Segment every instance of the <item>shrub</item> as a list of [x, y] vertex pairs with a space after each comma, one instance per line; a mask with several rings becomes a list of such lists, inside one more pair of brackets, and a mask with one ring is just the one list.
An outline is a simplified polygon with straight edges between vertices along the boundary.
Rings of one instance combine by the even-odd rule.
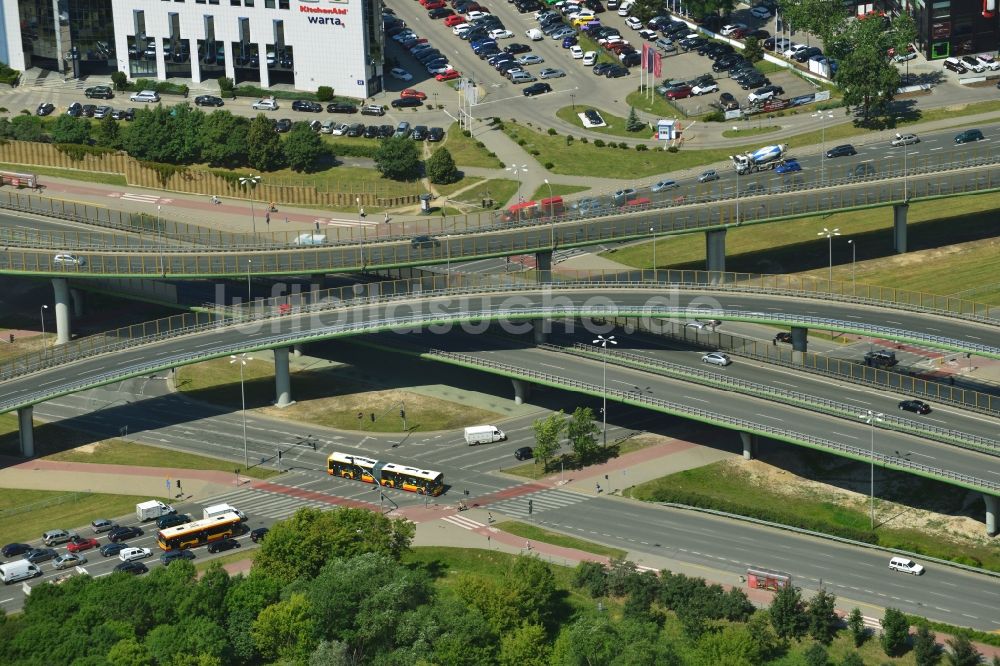
[[603, 147], [605, 146], [605, 142], [601, 139], [595, 139], [593, 143], [594, 143], [594, 146], [599, 147]]
[[546, 170], [550, 170], [555, 166], [553, 162], [547, 162], [543, 165]]
[[536, 149], [534, 149], [530, 151], [530, 154], [534, 156], [538, 156], [540, 155], [540, 151]]
[[479, 141], [476, 142], [477, 147], [482, 148], [480, 149], [485, 149], [485, 145], [483, 142]]
[[679, 151], [679, 149], [676, 145], [672, 145], [667, 148], [668, 152], [675, 153]]
[[527, 144], [526, 140], [522, 139], [518, 139], [517, 144], [523, 147]]
[[588, 138], [586, 137], [581, 137], [581, 140], [580, 138], [581, 143], [589, 143]]
[[119, 91], [123, 91], [127, 88], [128, 82], [128, 76], [124, 72], [118, 71], [112, 72], [111, 78], [114, 89]]
[[625, 150], [629, 149], [630, 145], [626, 142], [622, 141], [623, 142], [619, 142], [618, 147]]
[[703, 119], [706, 122], [725, 122], [725, 115], [723, 111], [717, 110], [705, 115]]
[[648, 147], [644, 144], [639, 144], [635, 146], [636, 151], [640, 152], [649, 150], [648, 149]]
[[462, 130], [462, 135], [465, 137], [470, 138], [472, 134], [471, 135], [471, 131], [467, 130]]
[[557, 135], [557, 131], [553, 128], [549, 128], [547, 131], [548, 135], [553, 136]]
[[321, 102], [325, 102], [329, 101], [333, 99], [333, 88], [328, 86], [318, 86], [316, 93], [316, 100]]

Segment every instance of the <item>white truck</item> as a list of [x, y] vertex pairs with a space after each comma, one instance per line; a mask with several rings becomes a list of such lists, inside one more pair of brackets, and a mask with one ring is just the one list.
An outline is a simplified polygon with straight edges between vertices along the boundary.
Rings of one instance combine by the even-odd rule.
[[203, 511], [203, 518], [207, 519], [226, 513], [235, 513], [243, 522], [247, 519], [245, 514], [231, 505], [224, 503], [206, 507]]
[[772, 169], [781, 163], [789, 148], [785, 143], [763, 147], [755, 151], [730, 156], [736, 171], [739, 175]]
[[175, 508], [158, 500], [152, 500], [136, 504], [136, 514], [137, 520], [142, 521], [154, 520], [162, 516], [175, 513]]
[[5, 564], [0, 564], [0, 579], [5, 585], [43, 575], [40, 568], [27, 560], [22, 559], [12, 561]]
[[507, 440], [507, 436], [504, 432], [495, 426], [491, 425], [470, 426], [464, 429], [464, 434], [466, 442], [469, 446]]

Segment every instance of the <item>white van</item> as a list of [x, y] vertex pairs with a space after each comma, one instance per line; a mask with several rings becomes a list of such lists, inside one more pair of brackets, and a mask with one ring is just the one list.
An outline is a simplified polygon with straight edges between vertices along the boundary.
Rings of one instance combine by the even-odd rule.
[[491, 425], [483, 425], [479, 426], [465, 427], [464, 434], [467, 444], [471, 446], [479, 444], [489, 443], [506, 440], [507, 436], [504, 432], [495, 426]]
[[322, 234], [313, 234], [307, 233], [305, 234], [300, 234], [295, 240], [295, 244], [301, 246], [306, 246], [323, 245], [327, 243], [327, 236]]
[[203, 518], [207, 519], [227, 513], [234, 513], [239, 517], [241, 521], [246, 521], [247, 518], [245, 514], [229, 504], [223, 503], [204, 508], [203, 513]]
[[9, 584], [43, 575], [38, 566], [24, 559], [14, 561], [4, 564], [0, 564], [0, 578], [5, 584]]
[[542, 31], [536, 28], [533, 28], [526, 31], [525, 35], [529, 40], [534, 41], [540, 41], [544, 39], [544, 35]]
[[892, 570], [910, 573], [916, 575], [922, 575], [924, 572], [924, 567], [907, 558], [899, 557], [894, 557], [890, 559], [889, 568]]

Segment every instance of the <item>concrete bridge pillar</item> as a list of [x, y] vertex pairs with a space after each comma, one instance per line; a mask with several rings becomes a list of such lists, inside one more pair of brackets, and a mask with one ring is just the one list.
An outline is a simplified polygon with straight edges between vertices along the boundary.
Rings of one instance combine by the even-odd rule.
[[524, 380], [512, 379], [515, 395], [515, 404], [520, 405], [529, 398], [531, 385]]
[[73, 318], [78, 319], [82, 318], [84, 313], [84, 295], [82, 291], [78, 289], [70, 289], [70, 291], [73, 309]]
[[550, 250], [536, 252], [535, 256], [536, 262], [536, 282], [541, 283], [546, 283], [551, 282], [552, 260], [552, 251]]
[[17, 409], [19, 429], [20, 453], [26, 458], [30, 458], [34, 456], [33, 434], [33, 408], [31, 405]]
[[743, 456], [745, 460], [749, 460], [753, 459], [756, 449], [756, 439], [754, 434], [745, 432], [739, 432], [743, 448]]
[[987, 534], [992, 537], [997, 535], [999, 531], [998, 526], [997, 516], [998, 510], [998, 497], [984, 493], [983, 497], [986, 505], [986, 526]]
[[893, 206], [893, 244], [894, 250], [898, 253], [907, 253], [907, 216], [909, 204], [897, 204]]
[[725, 272], [725, 262], [726, 254], [725, 247], [726, 229], [719, 229], [705, 232], [706, 244], [706, 257], [707, 269], [711, 274], [710, 279], [713, 284], [717, 284], [720, 280], [720, 273]]
[[547, 343], [547, 337], [549, 332], [548, 328], [549, 320], [545, 319], [535, 319], [532, 323], [534, 341], [536, 345]]
[[807, 350], [807, 341], [808, 329], [805, 327], [797, 327], [793, 326], [791, 329], [792, 342], [793, 358], [797, 358], [801, 360], [802, 356]]
[[53, 278], [52, 283], [54, 291], [56, 328], [57, 337], [56, 344], [65, 344], [69, 342], [71, 337], [70, 306], [70, 291], [68, 287], [68, 281], [64, 278]]
[[282, 408], [295, 404], [291, 398], [290, 383], [289, 360], [289, 347], [283, 347], [274, 349], [276, 396], [275, 406]]

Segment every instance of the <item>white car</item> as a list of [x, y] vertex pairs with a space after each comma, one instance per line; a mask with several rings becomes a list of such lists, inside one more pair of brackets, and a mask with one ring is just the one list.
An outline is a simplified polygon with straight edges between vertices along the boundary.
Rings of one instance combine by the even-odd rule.
[[800, 44], [792, 42], [786, 50], [782, 54], [786, 57], [790, 58], [800, 51], [809, 47], [803, 44]]
[[702, 362], [722, 366], [728, 366], [732, 362], [730, 358], [727, 354], [720, 352], [710, 352], [702, 356]]
[[134, 547], [129, 547], [120, 551], [119, 555], [119, 559], [124, 562], [143, 559], [151, 556], [151, 550], [148, 548]]
[[280, 107], [275, 98], [265, 98], [258, 100], [251, 105], [254, 110], [276, 110]]
[[630, 10], [634, 3], [630, 0], [626, 0], [620, 4], [617, 12], [619, 16], [624, 17], [628, 16]]
[[712, 83], [696, 85], [692, 87], [691, 94], [695, 96], [718, 92], [719, 88], [717, 83], [713, 82]]
[[472, 26], [467, 23], [459, 23], [458, 25], [452, 26], [451, 30], [451, 34], [458, 36], [464, 32], [468, 32], [472, 30]]
[[468, 21], [472, 21], [489, 16], [491, 14], [481, 11], [475, 10], [467, 13], [466, 17]]
[[910, 573], [914, 575], [920, 575], [924, 573], [924, 567], [907, 558], [898, 557], [894, 557], [890, 559], [889, 568], [892, 570]]
[[647, 41], [655, 41], [659, 38], [659, 34], [656, 31], [648, 29], [643, 29], [638, 31], [638, 36]]
[[583, 60], [582, 64], [585, 66], [591, 66], [596, 63], [597, 55], [596, 51], [586, 51], [583, 56]]
[[397, 80], [408, 81], [412, 80], [412, 76], [407, 70], [397, 67], [395, 67], [390, 70], [390, 75]]
[[584, 53], [581, 47], [577, 45], [572, 45], [569, 50], [570, 54], [573, 59], [581, 59], [584, 57]]
[[756, 18], [761, 19], [767, 19], [771, 17], [771, 11], [767, 7], [760, 5], [750, 8], [750, 14]]
[[511, 38], [515, 35], [510, 30], [502, 29], [495, 29], [488, 33], [490, 38], [495, 39], [504, 39]]
[[735, 23], [723, 26], [720, 32], [721, 36], [728, 36], [737, 31], [738, 30], [746, 30], [747, 26], [742, 23]]
[[635, 17], [629, 16], [625, 21], [626, 26], [633, 30], [638, 30], [642, 28], [643, 24], [641, 20]]
[[532, 41], [540, 41], [544, 39], [544, 33], [540, 30], [536, 28], [533, 28], [526, 31], [525, 34], [526, 38]]
[[426, 69], [427, 69], [428, 73], [435, 75], [442, 74], [452, 70], [454, 68], [447, 62], [436, 66], [428, 65]]
[[331, 132], [332, 135], [337, 136], [341, 136], [346, 134], [349, 129], [349, 125], [345, 123], [341, 123], [334, 126]]
[[996, 70], [1000, 69], [1000, 60], [989, 54], [980, 54], [975, 57], [986, 67], [991, 70]]
[[129, 99], [133, 102], [139, 102], [150, 103], [159, 102], [160, 98], [157, 92], [153, 90], [143, 90], [131, 95]]
[[61, 253], [54, 256], [54, 263], [58, 264], [82, 266], [86, 265], [86, 260], [81, 257], [76, 257], [75, 255], [67, 253]]

